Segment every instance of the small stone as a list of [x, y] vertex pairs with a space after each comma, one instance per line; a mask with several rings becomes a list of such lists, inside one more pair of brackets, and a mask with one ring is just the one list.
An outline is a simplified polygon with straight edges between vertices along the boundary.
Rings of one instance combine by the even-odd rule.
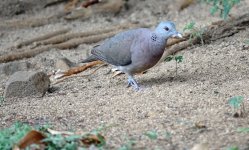
[[36, 97], [42, 97], [46, 92], [49, 88], [50, 82], [49, 78], [46, 73], [42, 72], [32, 71], [19, 71], [10, 76], [10, 78], [7, 83], [6, 86], [4, 94], [4, 98], [23, 97], [29, 97], [27, 96]]
[[16, 72], [19, 71], [26, 71], [31, 68], [32, 68], [32, 65], [28, 62], [19, 62], [15, 61], [17, 62], [12, 62], [0, 64], [0, 74], [11, 75]]

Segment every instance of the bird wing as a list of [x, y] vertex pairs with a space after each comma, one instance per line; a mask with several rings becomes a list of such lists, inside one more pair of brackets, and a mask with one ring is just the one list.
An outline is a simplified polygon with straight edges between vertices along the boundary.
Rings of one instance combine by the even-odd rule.
[[97, 46], [92, 49], [91, 53], [99, 59], [113, 65], [118, 66], [125, 66], [131, 64], [132, 60], [131, 59], [131, 53], [130, 49], [133, 42], [136, 38], [137, 35], [138, 37], [139, 30], [137, 29], [132, 29], [134, 30], [129, 30], [118, 34], [111, 38], [104, 41], [102, 45]]

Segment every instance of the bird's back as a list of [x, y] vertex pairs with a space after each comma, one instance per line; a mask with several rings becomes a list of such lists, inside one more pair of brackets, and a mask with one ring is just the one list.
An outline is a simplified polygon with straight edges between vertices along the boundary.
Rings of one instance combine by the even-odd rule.
[[138, 28], [140, 29], [127, 30], [129, 31], [122, 32], [109, 39], [105, 40], [102, 44], [92, 49], [91, 53], [96, 57], [101, 60], [116, 66], [124, 66], [128, 65], [132, 63], [132, 53], [131, 51], [133, 43], [140, 39], [141, 36], [146, 32], [150, 32], [150, 30], [145, 28]]

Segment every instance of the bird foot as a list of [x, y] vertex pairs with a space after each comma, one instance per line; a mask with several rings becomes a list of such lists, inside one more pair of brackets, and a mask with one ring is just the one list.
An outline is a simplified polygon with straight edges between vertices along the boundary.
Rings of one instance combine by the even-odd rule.
[[127, 87], [133, 86], [131, 87], [133, 87], [135, 91], [139, 91], [140, 89], [140, 88], [136, 81], [131, 77], [129, 77], [128, 80], [128, 86]]

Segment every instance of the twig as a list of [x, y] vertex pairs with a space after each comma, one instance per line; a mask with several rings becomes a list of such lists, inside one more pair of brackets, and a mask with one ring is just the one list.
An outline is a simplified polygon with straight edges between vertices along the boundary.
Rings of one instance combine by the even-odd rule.
[[56, 81], [51, 84], [54, 85], [55, 85], [64, 81], [70, 78], [77, 77], [85, 77], [89, 76], [93, 74], [102, 67], [107, 65], [108, 64], [103, 64], [99, 66], [95, 69], [95, 70], [88, 74], [84, 75], [78, 75], [74, 74], [70, 76], [66, 76], [63, 78]]
[[80, 5], [83, 7], [86, 8], [89, 6], [100, 2], [102, 0], [87, 0], [89, 1], [86, 1]]
[[84, 66], [74, 67], [65, 72], [64, 71], [64, 75], [60, 77], [70, 76], [74, 74], [80, 73], [81, 72], [89, 68], [98, 64], [102, 64], [105, 62], [99, 61], [94, 61], [89, 63], [82, 65]]
[[66, 29], [62, 29], [46, 34], [45, 34], [41, 36], [37, 37], [21, 42], [16, 45], [17, 48], [21, 48], [20, 47], [28, 45], [34, 42], [38, 42], [52, 37], [62, 34], [69, 32], [71, 29], [67, 28]]
[[44, 8], [48, 7], [62, 3], [67, 1], [69, 0], [56, 0], [52, 1], [47, 1], [49, 2], [45, 4], [44, 7]]

